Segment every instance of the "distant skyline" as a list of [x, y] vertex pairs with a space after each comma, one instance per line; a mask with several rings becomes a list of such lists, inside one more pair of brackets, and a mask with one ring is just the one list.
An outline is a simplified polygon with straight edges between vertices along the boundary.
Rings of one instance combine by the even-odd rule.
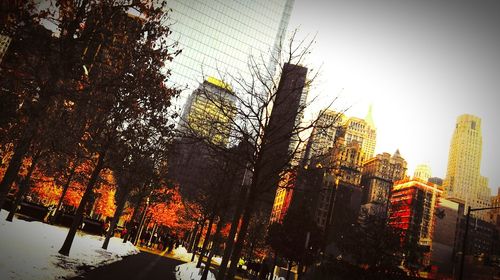
[[482, 121], [483, 144], [481, 174], [489, 178], [489, 186], [495, 196], [500, 185], [500, 136], [498, 132], [500, 119], [499, 99], [500, 85], [500, 1], [467, 1], [463, 0], [423, 1], [368, 0], [320, 1], [296, 0], [290, 21], [289, 30], [299, 28], [299, 38], [317, 33], [316, 43], [306, 66], [316, 68], [321, 65], [321, 75], [311, 93], [327, 99], [340, 94], [340, 101], [334, 105], [335, 110], [351, 107], [346, 113], [350, 116], [365, 117], [369, 106], [373, 103], [373, 117], [377, 130], [376, 153], [388, 152], [393, 154], [398, 148], [408, 163], [408, 175], [412, 175], [417, 164], [428, 164], [432, 170], [432, 176], [445, 177], [451, 139], [458, 115], [470, 114], [480, 117]]

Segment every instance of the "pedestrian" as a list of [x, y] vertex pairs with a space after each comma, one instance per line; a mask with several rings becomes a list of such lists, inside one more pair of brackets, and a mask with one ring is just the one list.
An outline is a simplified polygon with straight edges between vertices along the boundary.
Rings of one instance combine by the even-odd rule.
[[103, 236], [107, 236], [106, 235], [109, 229], [110, 225], [109, 220], [107, 221], [104, 223], [103, 222], [102, 234]]
[[124, 227], [123, 228], [121, 232], [121, 238], [124, 239], [125, 238], [127, 234], [127, 230], [126, 226]]
[[46, 215], [44, 219], [45, 222], [47, 223], [51, 223], [53, 217], [55, 212], [56, 207], [54, 206], [56, 205], [51, 204], [48, 208], [47, 214]]

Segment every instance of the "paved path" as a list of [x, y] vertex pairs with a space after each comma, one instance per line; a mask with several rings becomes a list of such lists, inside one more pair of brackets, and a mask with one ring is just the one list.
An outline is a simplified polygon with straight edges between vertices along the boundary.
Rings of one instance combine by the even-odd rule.
[[146, 252], [141, 252], [141, 253], [127, 257], [121, 261], [116, 262], [102, 267], [97, 268], [72, 279], [73, 280], [81, 280], [85, 279], [90, 280], [110, 280], [114, 279], [129, 280], [175, 280], [174, 270], [177, 265], [184, 263], [184, 262], [159, 255]]

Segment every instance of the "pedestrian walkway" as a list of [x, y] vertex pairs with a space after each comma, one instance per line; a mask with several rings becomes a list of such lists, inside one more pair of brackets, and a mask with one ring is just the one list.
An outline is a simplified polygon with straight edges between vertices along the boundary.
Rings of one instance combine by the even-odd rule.
[[174, 272], [175, 272], [175, 267], [186, 262], [163, 257], [144, 251], [139, 254], [127, 257], [120, 261], [101, 267], [94, 269], [72, 279], [70, 280], [80, 280], [84, 279], [93, 280], [128, 279], [126, 280], [176, 280]]

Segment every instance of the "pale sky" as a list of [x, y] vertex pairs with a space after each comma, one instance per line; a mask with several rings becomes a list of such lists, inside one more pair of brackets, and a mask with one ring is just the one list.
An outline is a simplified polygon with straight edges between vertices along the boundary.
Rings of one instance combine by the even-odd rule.
[[399, 148], [402, 155], [408, 162], [408, 174], [412, 175], [416, 165], [424, 163], [431, 167], [433, 176], [445, 178], [450, 143], [457, 117], [465, 112], [482, 118], [483, 152], [481, 171], [482, 175], [488, 177], [493, 196], [500, 185], [500, 110], [499, 106], [500, 78], [500, 1], [430, 0], [344, 0], [324, 1], [296, 0], [289, 26], [290, 30], [300, 26], [301, 36], [317, 33], [316, 43], [307, 65], [316, 68], [322, 64], [321, 76], [311, 94], [327, 98], [340, 94], [342, 102], [336, 104], [338, 108], [352, 107], [346, 114], [350, 116], [365, 117], [369, 104], [373, 103], [373, 117], [377, 130], [377, 140], [376, 153], [387, 152], [392, 153]]

